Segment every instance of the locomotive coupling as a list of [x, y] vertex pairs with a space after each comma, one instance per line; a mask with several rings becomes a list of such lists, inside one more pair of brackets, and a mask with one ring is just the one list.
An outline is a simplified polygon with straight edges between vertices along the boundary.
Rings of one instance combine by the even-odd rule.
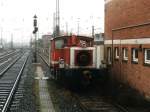
[[83, 70], [83, 75], [86, 80], [92, 80], [92, 75], [90, 71], [86, 70], [84, 72]]

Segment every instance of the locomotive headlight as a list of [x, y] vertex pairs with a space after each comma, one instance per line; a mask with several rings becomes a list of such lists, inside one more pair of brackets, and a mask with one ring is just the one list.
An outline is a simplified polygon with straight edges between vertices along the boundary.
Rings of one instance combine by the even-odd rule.
[[59, 59], [59, 68], [64, 68], [64, 59]]

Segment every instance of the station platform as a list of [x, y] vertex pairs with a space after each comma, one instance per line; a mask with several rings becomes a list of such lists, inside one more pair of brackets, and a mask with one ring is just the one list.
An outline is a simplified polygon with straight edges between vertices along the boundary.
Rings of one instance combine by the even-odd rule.
[[44, 75], [42, 68], [40, 64], [34, 64], [36, 69], [36, 74], [35, 72], [36, 76], [35, 79], [38, 80], [38, 90], [39, 94], [38, 92], [39, 96], [39, 99], [38, 100], [40, 104], [40, 112], [55, 112], [55, 110], [53, 104], [51, 100], [50, 92], [48, 90], [47, 80], [45, 79], [47, 79]]

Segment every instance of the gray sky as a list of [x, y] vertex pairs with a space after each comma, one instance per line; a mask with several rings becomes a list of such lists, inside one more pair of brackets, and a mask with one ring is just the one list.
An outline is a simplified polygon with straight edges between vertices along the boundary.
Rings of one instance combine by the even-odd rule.
[[[13, 35], [14, 41], [17, 42], [28, 42], [30, 39], [32, 35], [33, 27], [33, 18], [34, 14], [37, 14], [38, 18], [39, 31], [39, 35], [48, 33], [52, 32], [53, 24], [53, 14], [55, 11], [55, 0], [0, 0], [0, 29], [2, 33], [3, 38], [7, 41], [10, 41], [11, 35]], [[80, 29], [80, 34], [84, 34], [89, 35], [91, 34], [91, 26], [94, 25], [97, 30], [95, 31], [98, 32], [103, 31], [104, 27], [104, 0], [60, 0], [60, 24], [61, 30], [65, 30], [66, 28], [66, 21], [68, 24], [68, 30], [71, 31], [76, 34], [77, 32], [77, 22], [79, 19]]]

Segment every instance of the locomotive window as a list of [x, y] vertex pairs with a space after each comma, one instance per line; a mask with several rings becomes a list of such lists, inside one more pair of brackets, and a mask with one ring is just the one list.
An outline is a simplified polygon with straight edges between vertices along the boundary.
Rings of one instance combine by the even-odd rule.
[[145, 55], [145, 62], [146, 64], [150, 64], [150, 49], [145, 49], [144, 53]]
[[56, 40], [55, 43], [55, 47], [56, 49], [60, 49], [64, 47], [64, 40]]

